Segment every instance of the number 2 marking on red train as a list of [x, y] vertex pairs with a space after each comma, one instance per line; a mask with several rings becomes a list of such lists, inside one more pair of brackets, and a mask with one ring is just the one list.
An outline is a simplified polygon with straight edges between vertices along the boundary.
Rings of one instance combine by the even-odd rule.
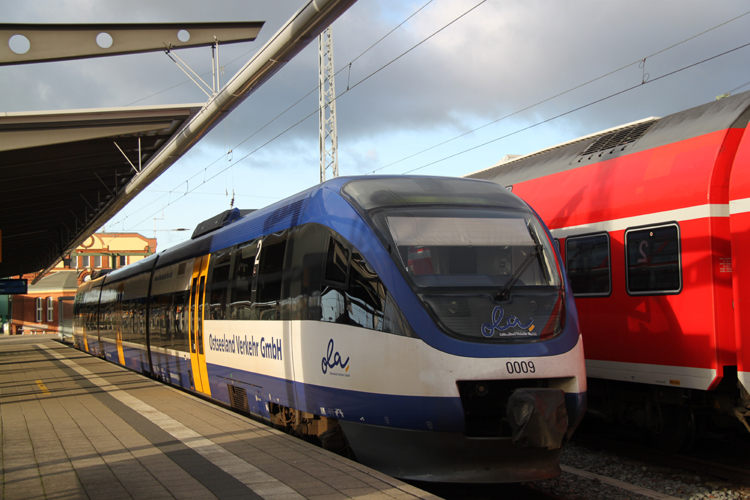
[[646, 263], [648, 262], [648, 258], [646, 254], [646, 251], [648, 251], [648, 241], [646, 240], [642, 240], [639, 245], [639, 251], [642, 257], [636, 262], [639, 263]]

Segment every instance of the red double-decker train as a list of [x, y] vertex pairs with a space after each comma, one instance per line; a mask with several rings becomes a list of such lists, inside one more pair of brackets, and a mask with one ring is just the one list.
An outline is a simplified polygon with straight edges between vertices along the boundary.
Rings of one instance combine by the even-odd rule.
[[531, 154], [510, 159], [467, 177], [491, 180], [507, 187], [534, 207], [558, 241], [580, 317], [589, 381], [589, 407], [612, 419], [629, 420], [652, 429], [665, 447], [675, 449], [687, 446], [706, 422], [749, 427], [750, 389], [750, 130], [750, 91], [660, 118], [650, 118], [597, 133]]

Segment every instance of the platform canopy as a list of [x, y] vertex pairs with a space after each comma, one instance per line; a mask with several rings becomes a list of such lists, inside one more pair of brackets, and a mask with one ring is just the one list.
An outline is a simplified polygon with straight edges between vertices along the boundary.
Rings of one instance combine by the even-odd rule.
[[117, 196], [154, 153], [202, 108], [202, 104], [36, 112], [0, 113], [0, 242], [2, 254], [0, 277], [39, 271], [85, 227], [106, 203]]
[[[35, 282], [144, 190], [271, 77], [350, 7], [357, 0], [306, 0], [303, 5], [233, 77], [214, 86], [206, 103], [189, 105], [18, 113], [0, 113], [0, 278], [27, 273], [38, 273]], [[263, 22], [243, 23], [206, 23], [151, 25], [48, 26], [0, 24], [0, 65], [21, 64], [162, 50], [171, 54], [180, 47], [231, 43], [255, 39]]]

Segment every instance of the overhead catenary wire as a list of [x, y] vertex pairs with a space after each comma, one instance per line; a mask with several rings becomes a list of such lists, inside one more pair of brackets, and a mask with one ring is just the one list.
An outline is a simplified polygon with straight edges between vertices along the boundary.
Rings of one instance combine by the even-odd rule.
[[[375, 75], [431, 39], [475, 10], [480, 6], [487, 2], [487, 0], [482, 0], [411, 47], [366, 76], [333, 99], [338, 99], [366, 81]], [[275, 136], [237, 160], [235, 164], [243, 161], [256, 152], [277, 139], [302, 123], [311, 117], [319, 113], [320, 108], [318, 106], [314, 111], [292, 125]], [[208, 178], [204, 178], [203, 184], [218, 176], [226, 170], [225, 168]], [[185, 193], [175, 199], [172, 203], [180, 200], [191, 193], [188, 188]], [[140, 224], [150, 219], [155, 214], [151, 214], [145, 219], [136, 224]], [[220, 160], [223, 156], [215, 160], [211, 165]], [[150, 205], [159, 200], [155, 200], [148, 205]], [[259, 130], [251, 135], [256, 135]]]
[[[318, 91], [319, 87], [317, 85], [306, 94], [262, 126], [233, 147], [231, 151], [235, 150], [250, 139], [269, 126], [312, 94]], [[376, 42], [371, 45], [348, 63], [346, 67], [350, 66], [355, 61], [361, 57], [381, 42], [404, 24], [429, 5], [434, 0], [429, 0], [410, 15], [403, 21], [383, 36]], [[171, 194], [182, 186], [183, 182], [182, 182], [172, 190], [159, 197], [130, 214], [116, 222], [116, 224], [123, 223], [127, 218], [131, 217], [136, 213], [157, 202], [164, 197], [169, 196], [170, 202], [167, 206], [171, 205]], [[303, 122], [314, 114], [318, 113], [319, 109], [316, 109], [315, 111], [284, 131], [285, 133]], [[205, 168], [209, 168], [226, 156], [223, 154]], [[189, 187], [189, 181], [198, 176], [200, 172], [197, 173], [185, 180], [185, 184]], [[171, 89], [189, 82], [189, 80], [169, 88]], [[226, 64], [230, 64], [244, 56], [240, 56]], [[334, 76], [342, 71], [343, 67]], [[485, 2], [487, 0], [483, 0], [480, 4]], [[155, 192], [149, 189], [148, 192]], [[188, 188], [186, 192], [191, 192]], [[141, 100], [131, 103], [133, 104]], [[348, 87], [346, 91], [350, 90]], [[345, 92], [339, 95], [343, 95]], [[151, 95], [157, 95], [159, 93]], [[243, 157], [240, 161], [246, 157]]]
[[[750, 46], [750, 42], [716, 55], [688, 65], [655, 78], [642, 82], [599, 99], [590, 102], [536, 123], [502, 136], [442, 158], [402, 173], [404, 175], [461, 155], [488, 145], [503, 139], [546, 123], [589, 107], [648, 84], [656, 82], [696, 66], [744, 48]], [[252, 151], [247, 154], [238, 161], [242, 161], [299, 124], [317, 112], [315, 111]], [[159, 213], [160, 209], [138, 223], [139, 224], [149, 220], [155, 214]], [[220, 175], [222, 171], [203, 181], [207, 182]], [[191, 193], [188, 191], [178, 198], [175, 202]]]
[[[434, 148], [497, 122], [503, 119], [560, 96], [636, 64], [640, 64], [644, 60], [666, 51], [733, 21], [750, 14], [749, 11], [682, 41], [660, 50], [650, 55], [621, 67], [596, 78], [523, 109], [484, 125], [478, 128], [446, 141], [376, 170], [374, 172]], [[462, 151], [408, 171], [403, 173], [409, 173], [446, 160], [492, 143], [507, 137], [566, 115], [641, 86], [646, 83], [650, 83], [710, 60], [716, 58], [744, 47], [744, 45], [667, 74], [655, 79], [641, 82], [637, 85], [543, 121], [487, 142]], [[336, 100], [341, 97], [384, 69], [403, 57], [453, 24], [487, 1], [483, 0], [472, 7], [439, 29], [366, 76], [337, 96]], [[318, 107], [315, 110], [245, 155], [234, 163], [239, 163], [285, 134], [319, 112]], [[316, 87], [273, 119], [238, 144], [242, 144], [272, 123], [312, 93], [316, 91]], [[196, 187], [210, 181], [227, 169], [223, 169], [210, 177], [204, 177], [204, 182]], [[186, 189], [185, 193], [174, 200], [174, 202], [178, 201], [195, 190]], [[212, 166], [224, 156], [224, 154], [204, 169], [204, 176], [207, 169]], [[137, 211], [139, 211], [156, 202], [157, 199]], [[414, 13], [411, 17], [424, 8], [430, 1]], [[192, 179], [201, 173], [199, 172], [189, 179]], [[347, 63], [339, 72], [347, 68]], [[148, 220], [153, 214], [144, 220]]]
[[[369, 173], [375, 173], [434, 149], [475, 132], [494, 124], [519, 114], [552, 100], [567, 94], [638, 64], [644, 64], [644, 75], [641, 83], [648, 81], [645, 75], [645, 61], [648, 59], [665, 52], [716, 29], [750, 14], [750, 10], [731, 19], [721, 23], [715, 26], [651, 54], [645, 57], [632, 62], [587, 81], [562, 92], [556, 94], [484, 124], [480, 126], [438, 143], [383, 166], [374, 170]], [[749, 82], [728, 92], [728, 94], [750, 84]]]
[[549, 118], [517, 130], [502, 136], [434, 161], [402, 173], [402, 176], [455, 157], [477, 149], [511, 136], [549, 122], [607, 100], [617, 96], [660, 80], [717, 58], [728, 54], [749, 46], [750, 42], [724, 52], [691, 64], [665, 74], [658, 77], [643, 81], [637, 84], [604, 97], [559, 114]]
[[729, 95], [736, 91], [741, 89], [749, 85], [750, 85], [750, 81], [747, 82], [739, 86], [732, 89], [725, 94], [728, 95]]

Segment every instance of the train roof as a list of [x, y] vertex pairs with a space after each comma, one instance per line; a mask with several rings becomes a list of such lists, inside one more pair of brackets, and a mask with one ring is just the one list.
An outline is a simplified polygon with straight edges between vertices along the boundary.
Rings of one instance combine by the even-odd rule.
[[[339, 177], [315, 186], [261, 209], [250, 211], [226, 211], [199, 224], [191, 239], [130, 265], [112, 272], [106, 278], [107, 283], [118, 281], [146, 272], [210, 253], [214, 250], [231, 246], [240, 241], [250, 241], [262, 235], [283, 230], [300, 224], [309, 200], [326, 190], [341, 193], [343, 187], [350, 184], [359, 188], [343, 194], [365, 211], [376, 204], [392, 206], [413, 206], [430, 189], [424, 186], [452, 185], [449, 194], [455, 203], [461, 201], [487, 205], [490, 193], [497, 197], [497, 202], [492, 204], [523, 208], [527, 207], [522, 201], [504, 189], [498, 189], [497, 183], [489, 183], [487, 187], [482, 180], [424, 176], [384, 176]], [[465, 191], [455, 189], [460, 183], [472, 187], [470, 198]], [[405, 193], [420, 189], [419, 184], [424, 184], [416, 198], [407, 198]], [[387, 197], [377, 197], [377, 193], [389, 193]]]
[[711, 102], [661, 118], [652, 117], [602, 131], [529, 154], [503, 161], [489, 168], [469, 174], [464, 177], [489, 180], [508, 186], [529, 180], [623, 156], [726, 129], [746, 126], [750, 117], [750, 91]]
[[423, 206], [435, 203], [457, 205], [470, 205], [529, 209], [525, 203], [507, 190], [495, 183], [477, 179], [465, 179], [446, 177], [396, 176], [394, 177], [367, 177], [353, 178], [341, 187], [341, 194], [363, 212], [385, 208], [403, 208]]
[[98, 279], [106, 278], [106, 283], [109, 283], [122, 280], [132, 276], [146, 272], [150, 272], [153, 268], [159, 254], [154, 254], [147, 257], [127, 266], [114, 270], [110, 273]]

